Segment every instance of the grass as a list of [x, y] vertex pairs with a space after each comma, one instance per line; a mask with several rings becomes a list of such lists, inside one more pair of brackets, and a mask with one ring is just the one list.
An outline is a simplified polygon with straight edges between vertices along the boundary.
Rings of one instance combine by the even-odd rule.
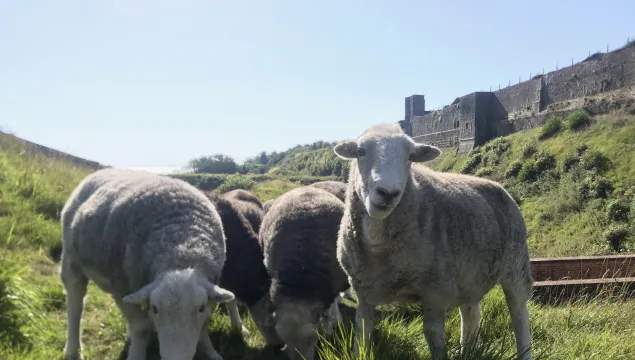
[[[622, 249], [635, 248], [635, 213], [629, 214], [635, 192], [635, 116], [620, 113], [601, 116], [588, 120], [582, 112], [573, 112], [572, 122], [587, 124], [573, 129], [562, 129], [557, 132], [538, 128], [495, 139], [473, 150], [472, 154], [456, 155], [452, 149], [444, 149], [442, 156], [430, 165], [437, 170], [474, 174], [501, 182], [519, 203], [528, 226], [530, 250], [532, 257], [602, 255], [620, 252], [604, 240], [603, 233], [614, 225], [624, 223], [628, 230]], [[619, 209], [615, 208], [615, 202], [622, 205]], [[620, 212], [619, 216], [613, 214], [616, 210]]]
[[[0, 330], [0, 359], [60, 359], [66, 336], [66, 308], [64, 292], [58, 273], [58, 265], [48, 257], [48, 249], [59, 242], [61, 229], [57, 218], [59, 210], [74, 187], [91, 171], [72, 166], [68, 163], [26, 153], [9, 137], [1, 136], [0, 144]], [[530, 303], [532, 334], [535, 354], [545, 351], [547, 359], [629, 359], [635, 351], [635, 302], [599, 299], [591, 302], [581, 301], [554, 307]], [[532, 234], [532, 254], [559, 254], [572, 246], [576, 252], [585, 253], [588, 247], [579, 244], [581, 232], [593, 237], [606, 212], [603, 207], [580, 202], [571, 189], [558, 197], [566, 201], [545, 206], [546, 196], [524, 196], [523, 210], [528, 217]], [[380, 314], [373, 336], [371, 359], [387, 359], [430, 358], [422, 330], [423, 319], [419, 306], [394, 304], [379, 308]], [[85, 359], [125, 359], [126, 341], [125, 322], [110, 297], [90, 282], [84, 311], [82, 335]], [[619, 187], [633, 177], [635, 169], [625, 155], [633, 153], [631, 131], [635, 126], [630, 123], [608, 134], [606, 125], [598, 121], [588, 129], [572, 135], [564, 131], [556, 137], [542, 142], [559, 162], [572, 146], [583, 141], [609, 157], [613, 165], [603, 174]], [[514, 343], [502, 290], [497, 287], [487, 295], [482, 303], [482, 335], [470, 359], [508, 359], [514, 352]], [[210, 332], [214, 345], [226, 360], [285, 359], [280, 354], [265, 348], [251, 318], [241, 309], [243, 321], [251, 333], [245, 340], [230, 334], [229, 320], [224, 307], [218, 307], [211, 317]], [[482, 158], [488, 168], [482, 176], [500, 176], [511, 161], [521, 157], [523, 147], [531, 142], [530, 133], [513, 135], [509, 150], [501, 150], [506, 144], [494, 144]], [[349, 350], [352, 333], [350, 322], [354, 315], [354, 304], [345, 299], [341, 307], [346, 323], [334, 337], [321, 342], [319, 349], [320, 358], [329, 360], [352, 359]], [[268, 178], [258, 182], [251, 190], [265, 202], [300, 184], [298, 180], [293, 181]], [[545, 235], [537, 235], [538, 225], [534, 224], [544, 211], [564, 212], [583, 208], [582, 215], [568, 215], [544, 227]], [[458, 310], [448, 312], [446, 330], [448, 345], [454, 351], [458, 346], [460, 319]], [[464, 158], [448, 156], [436, 163], [452, 168], [459, 168]], [[155, 337], [150, 358], [157, 359]], [[480, 163], [473, 171], [485, 166]], [[556, 233], [560, 236], [545, 240]]]

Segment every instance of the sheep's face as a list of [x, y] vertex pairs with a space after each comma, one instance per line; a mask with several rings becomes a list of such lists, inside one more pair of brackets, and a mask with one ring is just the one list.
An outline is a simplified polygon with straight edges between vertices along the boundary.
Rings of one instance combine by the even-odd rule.
[[268, 295], [266, 295], [249, 308], [252, 319], [265, 340], [265, 344], [272, 346], [279, 345], [283, 345], [284, 343], [278, 335], [275, 329], [275, 320], [273, 316], [273, 305]]
[[410, 176], [410, 169], [412, 162], [423, 162], [432, 160], [441, 154], [440, 150], [433, 146], [415, 143], [410, 137], [400, 131], [375, 132], [371, 131], [364, 134], [355, 141], [346, 141], [335, 146], [334, 151], [341, 158], [351, 160], [356, 159], [356, 167], [351, 166], [351, 171], [355, 171], [354, 178], [355, 193], [363, 203], [369, 216], [376, 219], [383, 219], [390, 215], [401, 199]]
[[304, 359], [309, 360], [313, 359], [318, 340], [318, 334], [321, 316], [324, 309], [319, 305], [314, 302], [296, 302], [284, 303], [276, 307], [275, 317], [276, 323], [275, 328], [279, 336], [285, 343], [285, 351], [291, 360], [299, 360]]
[[170, 271], [162, 277], [147, 285], [138, 291], [123, 298], [123, 302], [142, 305], [147, 308], [148, 315], [158, 334], [160, 355], [163, 360], [190, 360], [194, 357], [200, 336], [209, 336], [204, 328], [209, 315], [208, 303], [223, 303], [234, 299], [234, 294], [210, 282], [193, 269]]

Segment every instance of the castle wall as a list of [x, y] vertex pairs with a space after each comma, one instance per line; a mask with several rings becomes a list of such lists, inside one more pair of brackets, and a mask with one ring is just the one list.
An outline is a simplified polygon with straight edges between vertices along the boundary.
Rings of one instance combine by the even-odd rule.
[[[521, 130], [528, 129], [543, 125], [549, 116], [559, 115], [559, 112], [543, 112], [550, 104], [628, 87], [635, 87], [635, 41], [622, 48], [609, 53], [594, 55], [580, 63], [543, 75], [537, 76], [533, 79], [493, 92], [479, 92], [460, 97], [458, 103], [446, 106], [441, 110], [428, 113], [422, 116], [406, 116], [402, 127], [409, 129], [414, 139], [440, 146], [459, 146], [459, 149], [469, 149], [474, 145], [479, 145], [498, 136], [503, 136]], [[508, 119], [511, 113], [517, 114], [513, 120]]]
[[540, 104], [541, 79], [537, 78], [504, 88], [500, 90], [493, 92], [494, 97], [490, 117], [497, 120], [507, 118], [507, 114], [520, 111], [532, 111], [537, 112], [541, 111]]

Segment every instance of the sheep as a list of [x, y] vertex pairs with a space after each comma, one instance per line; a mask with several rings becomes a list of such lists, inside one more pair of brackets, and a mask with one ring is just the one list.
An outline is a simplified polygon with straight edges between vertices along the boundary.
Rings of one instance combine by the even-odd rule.
[[[259, 241], [259, 236], [253, 229], [249, 222], [240, 210], [241, 201], [234, 198], [227, 199], [209, 192], [205, 194], [213, 203], [220, 216], [226, 238], [226, 258], [219, 285], [233, 293], [238, 300], [247, 306], [254, 322], [268, 345], [282, 345], [282, 342], [277, 335], [274, 327], [266, 322], [271, 312], [271, 305], [268, 294], [271, 281], [264, 264], [264, 257]], [[235, 301], [230, 301], [228, 308], [233, 330], [238, 331], [242, 330], [243, 335], [247, 335], [248, 331], [242, 327], [238, 309]]]
[[271, 286], [269, 294], [275, 310], [269, 320], [275, 323], [276, 332], [285, 343], [285, 350], [290, 359], [300, 359], [300, 353], [304, 359], [312, 360], [318, 339], [316, 332], [319, 326], [319, 321], [327, 314], [326, 330], [329, 335], [333, 331], [334, 321], [341, 322], [341, 316], [335, 300], [339, 293], [350, 287], [346, 276], [336, 259], [336, 243], [338, 232], [338, 227], [344, 212], [344, 203], [332, 194], [314, 187], [301, 187], [289, 191], [277, 198], [263, 219], [260, 236], [264, 249], [265, 265], [271, 278]]
[[[346, 183], [339, 181], [318, 181], [308, 186], [310, 186], [322, 189], [331, 193], [337, 197], [342, 201], [345, 201], [345, 196], [347, 187]], [[354, 298], [351, 292], [350, 288], [345, 291], [338, 297], [337, 301], [341, 303], [341, 298], [346, 298], [354, 301]]]
[[151, 329], [155, 328], [158, 334], [160, 356], [164, 360], [192, 359], [198, 346], [210, 359], [223, 360], [214, 348], [208, 334], [209, 304], [232, 302], [234, 294], [218, 285], [225, 259], [225, 239], [220, 217], [213, 205], [200, 191], [183, 181], [145, 172], [124, 169], [106, 168], [88, 175], [73, 191], [62, 209], [61, 218], [63, 241], [60, 275], [66, 293], [68, 324], [64, 355], [66, 359], [82, 359], [82, 349], [80, 324], [89, 280], [111, 295], [127, 321], [127, 328], [130, 341], [127, 360], [145, 360]]
[[248, 191], [243, 189], [235, 189], [224, 194], [225, 199], [234, 199], [252, 203], [258, 207], [258, 208], [262, 209], [262, 204], [260, 200], [254, 195]]
[[273, 204], [275, 200], [276, 199], [271, 199], [263, 204], [263, 210], [265, 214], [267, 213], [270, 208]]
[[264, 213], [263, 209], [259, 208], [251, 202], [244, 201], [233, 198], [230, 198], [234, 207], [248, 220], [251, 226], [256, 233], [259, 233], [262, 220]]
[[337, 256], [357, 296], [355, 353], [368, 350], [360, 345], [361, 336], [368, 339], [374, 325], [375, 306], [396, 301], [423, 303], [424, 334], [433, 359], [440, 359], [446, 355], [444, 333], [444, 316], [446, 309], [459, 307], [462, 321], [460, 343], [463, 349], [479, 327], [481, 298], [500, 282], [510, 314], [517, 350], [523, 360], [531, 360], [531, 343], [527, 303], [533, 288], [524, 219], [514, 200], [502, 186], [493, 181], [467, 175], [436, 172], [421, 163], [435, 159], [442, 153], [436, 146], [416, 143], [396, 125], [382, 125], [372, 126], [355, 140], [341, 142], [334, 146], [336, 156], [351, 162], [346, 198], [346, 208], [339, 230]]
[[346, 183], [339, 181], [318, 181], [308, 186], [310, 186], [322, 189], [331, 193], [338, 197], [341, 201], [345, 201], [345, 195], [347, 187]]

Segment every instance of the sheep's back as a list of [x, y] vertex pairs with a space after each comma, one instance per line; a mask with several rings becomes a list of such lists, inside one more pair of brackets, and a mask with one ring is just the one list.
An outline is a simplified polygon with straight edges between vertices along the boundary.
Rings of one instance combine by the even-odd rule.
[[271, 296], [274, 303], [277, 296], [310, 299], [319, 299], [328, 305], [338, 293], [348, 288], [347, 278], [336, 259], [336, 246], [338, 229], [344, 210], [344, 204], [332, 194], [318, 188], [304, 187], [289, 191], [276, 200], [263, 219], [260, 236], [265, 250], [265, 263], [272, 280]]
[[[225, 243], [220, 218], [210, 201], [192, 186], [182, 181], [162, 176], [120, 169], [105, 169], [92, 174], [76, 190], [76, 195], [83, 195], [79, 202], [72, 198], [66, 204], [72, 204], [62, 216], [63, 222], [68, 225], [64, 233], [64, 253], [72, 255], [74, 260], [94, 272], [121, 277], [120, 281], [125, 283], [128, 276], [133, 288], [144, 285], [153, 274], [167, 266], [185, 267], [192, 266], [202, 267], [212, 282], [218, 279], [225, 259]], [[93, 190], [87, 196], [85, 189]]]

